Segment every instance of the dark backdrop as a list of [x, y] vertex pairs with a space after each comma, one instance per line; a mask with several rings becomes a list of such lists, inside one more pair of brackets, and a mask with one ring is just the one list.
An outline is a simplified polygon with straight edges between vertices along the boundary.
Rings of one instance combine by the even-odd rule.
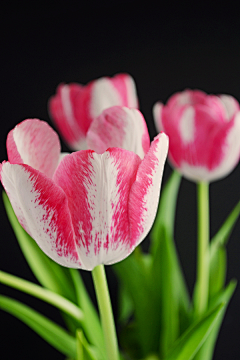
[[[23, 119], [35, 117], [50, 122], [47, 110], [47, 102], [60, 82], [79, 82], [83, 84], [102, 76], [111, 76], [120, 72], [129, 72], [136, 81], [141, 109], [147, 121], [151, 139], [156, 135], [152, 115], [152, 105], [159, 100], [165, 101], [172, 93], [188, 88], [198, 88], [211, 93], [230, 93], [240, 101], [240, 34], [239, 15], [236, 10], [231, 8], [229, 1], [226, 7], [197, 5], [190, 7], [159, 1], [159, 8], [149, 2], [121, 1], [104, 1], [96, 3], [91, 1], [86, 4], [79, 2], [50, 2], [47, 7], [33, 2], [32, 7], [21, 2], [18, 9], [9, 2], [7, 8], [1, 9], [1, 56], [0, 77], [1, 81], [0, 112], [1, 119], [0, 144], [0, 161], [7, 159], [5, 142], [8, 131]], [[25, 359], [63, 359], [64, 357], [48, 345], [18, 320], [1, 311], [0, 320], [1, 357], [8, 359], [21, 357]], [[196, 236], [195, 187], [193, 183], [183, 180], [181, 188], [177, 212], [176, 233], [176, 240], [185, 274], [191, 292], [195, 276], [195, 240]], [[211, 184], [211, 232], [214, 234], [226, 216], [240, 198], [240, 165], [225, 179]], [[27, 279], [35, 281], [22, 255], [7, 219], [3, 205], [0, 200], [0, 269]], [[214, 360], [240, 359], [239, 333], [240, 329], [240, 291], [238, 287], [226, 315], [217, 345]], [[228, 280], [234, 277], [240, 279], [239, 251], [240, 247], [240, 226], [238, 222], [228, 245]], [[59, 316], [51, 307], [1, 285], [0, 292], [24, 301], [61, 323]], [[107, 268], [114, 305], [116, 311], [116, 283], [110, 268]], [[167, 164], [164, 176], [164, 183], [170, 173], [170, 168]], [[85, 273], [84, 275], [91, 291], [91, 276]], [[63, 150], [67, 149], [63, 143]]]

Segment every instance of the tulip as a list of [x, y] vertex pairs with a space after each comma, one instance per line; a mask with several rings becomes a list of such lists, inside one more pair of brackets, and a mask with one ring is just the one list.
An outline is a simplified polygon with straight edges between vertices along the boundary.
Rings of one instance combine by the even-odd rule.
[[149, 149], [150, 144], [150, 140], [146, 123], [144, 118], [140, 111], [136, 109], [131, 109], [126, 107], [114, 106], [103, 111], [98, 117], [94, 119], [86, 135], [86, 140], [88, 149], [92, 149], [98, 153], [102, 153], [110, 147], [117, 147], [132, 151], [136, 153], [142, 159]]
[[229, 174], [238, 163], [240, 155], [240, 117], [239, 104], [232, 96], [226, 95], [220, 95], [218, 96], [210, 95], [198, 90], [187, 90], [175, 94], [170, 98], [165, 106], [159, 102], [154, 105], [153, 113], [156, 126], [159, 131], [164, 131], [169, 137], [169, 159], [172, 165], [183, 175], [190, 180], [208, 182], [219, 179]]
[[163, 132], [155, 138], [143, 159], [133, 152], [119, 148], [109, 148], [100, 155], [92, 150], [83, 150], [64, 155], [60, 155], [60, 145], [58, 136], [48, 124], [36, 119], [24, 121], [18, 125], [8, 134], [7, 143], [7, 149], [9, 161], [4, 161], [0, 167], [1, 181], [8, 195], [15, 213], [21, 225], [35, 240], [41, 249], [52, 259], [63, 266], [91, 270], [99, 264], [110, 264], [118, 262], [128, 256], [145, 237], [151, 228], [157, 209], [163, 170], [168, 148], [168, 138]]
[[102, 113], [103, 110], [116, 105], [129, 107], [138, 108], [138, 101], [136, 91], [135, 84], [131, 76], [127, 74], [119, 74], [111, 78], [103, 77], [91, 82], [85, 86], [74, 83], [68, 85], [66, 84], [61, 84], [58, 86], [56, 95], [52, 96], [49, 101], [49, 112], [59, 131], [65, 141], [72, 150], [80, 150], [87, 149], [86, 136], [88, 130], [93, 120]]

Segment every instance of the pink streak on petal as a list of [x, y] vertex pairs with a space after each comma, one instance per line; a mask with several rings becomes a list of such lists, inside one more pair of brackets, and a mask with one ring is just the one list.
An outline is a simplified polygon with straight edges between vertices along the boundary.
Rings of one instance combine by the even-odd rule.
[[164, 166], [166, 160], [168, 148], [168, 138], [164, 133], [160, 133], [151, 144], [151, 146], [140, 165], [137, 172], [136, 179], [132, 186], [129, 197], [129, 212], [131, 245], [136, 246], [142, 241], [149, 231], [153, 223], [157, 209]]
[[[112, 164], [117, 171], [116, 183], [117, 191], [117, 197], [118, 201], [114, 200], [114, 196], [111, 196], [111, 200], [114, 211], [112, 215], [111, 232], [111, 237], [112, 247], [117, 248], [119, 247], [119, 243], [124, 246], [129, 250], [133, 245], [134, 239], [130, 238], [129, 225], [129, 217], [128, 208], [129, 194], [131, 190], [132, 184], [134, 183], [139, 166], [141, 162], [139, 157], [131, 152], [128, 152], [121, 149], [112, 148], [108, 150], [112, 161]], [[109, 175], [109, 183], [112, 179]]]
[[54, 176], [54, 180], [62, 187], [67, 196], [78, 247], [84, 267], [89, 271], [99, 264], [116, 262], [128, 255], [131, 242], [129, 238], [128, 213], [127, 208], [129, 191], [134, 179], [140, 160], [134, 153], [115, 148], [109, 150], [101, 155], [90, 151], [83, 151], [74, 153], [65, 157], [62, 161]]
[[87, 134], [87, 140], [88, 148], [93, 150], [100, 154], [104, 152], [110, 147], [122, 147], [123, 142], [126, 135], [125, 129], [126, 125], [126, 115], [124, 111], [121, 107], [114, 106], [103, 111], [92, 123]]
[[193, 140], [185, 144], [181, 136], [180, 125], [181, 118], [188, 107], [187, 106], [178, 108], [170, 111], [168, 107], [164, 107], [162, 111], [162, 120], [163, 130], [169, 135], [170, 141], [170, 148], [169, 155], [170, 159], [174, 165], [180, 168], [183, 162], [193, 166], [201, 166], [205, 167], [211, 171], [219, 165], [225, 155], [225, 140], [228, 132], [234, 123], [230, 122], [225, 122], [218, 118], [215, 112], [207, 107], [199, 105], [200, 106], [195, 106], [193, 114], [194, 118], [195, 130]]
[[24, 163], [24, 162], [21, 157], [17, 148], [13, 135], [13, 130], [12, 130], [8, 133], [6, 145], [7, 147], [8, 158], [10, 162], [14, 164], [15, 163]]
[[81, 267], [74, 240], [74, 234], [68, 207], [68, 202], [66, 196], [60, 187], [53, 183], [53, 181], [45, 176], [43, 174], [27, 165], [10, 164], [8, 161], [2, 165], [2, 183], [8, 195], [16, 215], [19, 221], [24, 228], [35, 240], [44, 252], [55, 261], [64, 266], [73, 267]]
[[57, 170], [54, 175], [54, 180], [64, 191], [68, 199], [69, 208], [76, 237], [77, 245], [81, 252], [83, 246], [86, 250], [86, 254], [90, 252], [89, 248], [91, 239], [92, 225], [93, 218], [92, 220], [91, 210], [93, 206], [88, 198], [88, 191], [92, 190], [94, 193], [95, 187], [91, 178], [94, 170], [91, 161], [93, 157], [93, 151], [81, 151], [64, 156]]
[[118, 74], [111, 79], [109, 78], [114, 86], [117, 90], [121, 97], [122, 101], [122, 103], [118, 105], [120, 105], [130, 107], [138, 108], [138, 103], [135, 84], [131, 76], [127, 74]]
[[226, 110], [220, 98], [214, 95], [208, 95], [206, 98], [204, 106], [205, 104], [207, 107], [206, 111], [210, 112], [212, 117], [216, 119], [216, 121], [221, 122], [225, 122], [226, 120]]
[[19, 124], [8, 134], [7, 141], [7, 146], [8, 158], [11, 163], [22, 163], [27, 164], [36, 169], [42, 172], [49, 177], [51, 178], [58, 164], [60, 153], [60, 144], [58, 136], [55, 132], [46, 122], [35, 119], [26, 119]]
[[85, 139], [86, 133], [92, 120], [89, 115], [89, 104], [92, 85], [84, 86], [77, 84], [73, 83], [68, 85], [60, 84], [57, 89], [57, 94], [51, 97], [49, 101], [49, 112], [60, 132], [66, 141], [72, 148], [76, 148], [80, 149], [85, 148]]

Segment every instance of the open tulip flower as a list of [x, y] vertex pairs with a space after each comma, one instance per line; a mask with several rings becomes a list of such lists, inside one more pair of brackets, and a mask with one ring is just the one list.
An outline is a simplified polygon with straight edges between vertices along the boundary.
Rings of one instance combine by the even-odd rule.
[[[119, 148], [108, 146], [108, 141], [112, 142], [115, 127], [111, 126], [110, 116], [102, 116], [91, 132], [93, 138], [97, 141], [98, 133], [106, 122], [105, 128], [106, 132], [103, 137], [104, 146], [99, 153], [89, 150], [78, 151], [71, 154], [61, 155], [59, 138], [52, 128], [45, 122], [35, 119], [25, 120], [18, 125], [8, 134], [7, 143], [8, 161], [2, 163], [0, 170], [2, 183], [8, 195], [16, 215], [23, 228], [33, 237], [41, 249], [52, 259], [63, 266], [91, 270], [99, 264], [109, 264], [117, 262], [127, 257], [140, 242], [144, 239], [151, 227], [156, 213], [163, 170], [168, 148], [168, 138], [163, 132], [154, 139], [149, 149], [148, 139], [145, 132], [144, 121], [138, 110], [116, 108], [111, 110], [120, 121], [126, 121], [126, 113], [130, 114], [130, 118], [139, 118], [139, 127], [144, 129], [140, 138], [142, 146], [138, 146], [142, 159], [134, 152]], [[120, 144], [129, 144], [127, 131], [121, 131]], [[132, 145], [136, 143], [133, 138]]]
[[129, 107], [138, 108], [138, 102], [135, 84], [131, 76], [127, 74], [119, 74], [111, 78], [109, 77], [103, 77], [91, 82], [85, 86], [76, 83], [68, 84], [61, 84], [58, 86], [56, 95], [52, 96], [49, 101], [49, 112], [51, 117], [55, 123], [60, 133], [70, 148], [74, 150], [82, 150], [87, 149], [86, 136], [88, 130], [93, 120], [102, 113], [103, 110], [116, 105]]
[[176, 168], [187, 178], [196, 181], [204, 181], [209, 182], [223, 177], [233, 170], [239, 160], [240, 154], [240, 117], [239, 104], [232, 96], [226, 95], [220, 95], [218, 96], [210, 95], [198, 90], [185, 90], [170, 97], [170, 98], [165, 106], [159, 102], [155, 104], [153, 112], [156, 126], [159, 131], [164, 131], [169, 137], [169, 158], [172, 165]]

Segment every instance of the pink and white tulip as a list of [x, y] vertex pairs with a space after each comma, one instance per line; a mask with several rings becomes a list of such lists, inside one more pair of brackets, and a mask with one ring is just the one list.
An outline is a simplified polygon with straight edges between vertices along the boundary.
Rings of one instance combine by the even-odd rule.
[[127, 74], [119, 74], [111, 78], [107, 77], [103, 77], [91, 82], [85, 86], [74, 83], [68, 85], [66, 84], [61, 84], [58, 86], [56, 95], [52, 96], [49, 101], [49, 112], [51, 117], [55, 123], [60, 133], [70, 148], [74, 150], [80, 150], [87, 149], [86, 136], [88, 130], [93, 120], [102, 113], [103, 110], [116, 105], [119, 106], [124, 106], [132, 108], [138, 108], [138, 102], [135, 84], [131, 76]]
[[132, 108], [132, 109], [125, 107], [115, 106], [106, 109], [96, 118], [92, 122], [86, 135], [87, 148], [95, 151], [98, 153], [102, 153], [110, 147], [116, 147], [131, 151], [137, 154], [142, 159], [149, 149], [150, 145], [150, 139], [145, 119], [139, 110]]
[[23, 121], [9, 133], [7, 141], [7, 150], [10, 161], [3, 162], [0, 166], [1, 181], [8, 195], [16, 215], [23, 228], [33, 237], [41, 249], [52, 259], [63, 266], [91, 270], [99, 264], [110, 264], [120, 261], [129, 255], [140, 242], [145, 238], [153, 223], [157, 208], [163, 170], [168, 148], [168, 137], [163, 133], [159, 134], [152, 143], [143, 160], [134, 152], [118, 148], [110, 148], [100, 155], [92, 150], [84, 150], [61, 156], [58, 135], [44, 122], [35, 119]]
[[208, 182], [219, 179], [229, 174], [238, 163], [240, 156], [240, 116], [239, 103], [232, 96], [226, 95], [220, 95], [218, 96], [210, 95], [198, 90], [187, 90], [175, 94], [170, 98], [165, 106], [159, 102], [155, 104], [153, 111], [156, 126], [159, 131], [164, 131], [169, 137], [169, 159], [172, 165], [180, 171], [186, 178], [196, 181], [204, 181]]

